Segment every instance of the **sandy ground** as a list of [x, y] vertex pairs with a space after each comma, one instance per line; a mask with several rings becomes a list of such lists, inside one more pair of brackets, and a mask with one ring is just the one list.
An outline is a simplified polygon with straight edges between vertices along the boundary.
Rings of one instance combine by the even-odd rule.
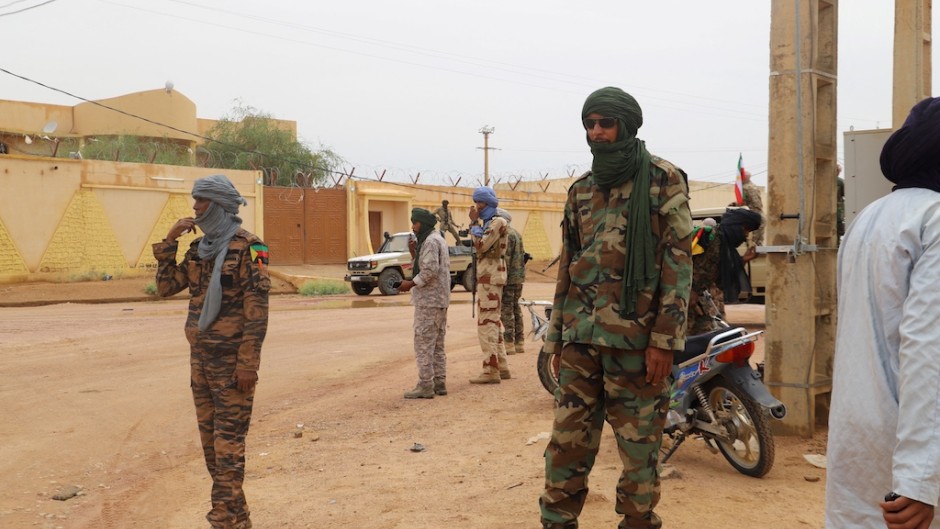
[[[530, 343], [526, 354], [510, 357], [513, 378], [497, 386], [472, 386], [467, 381], [478, 369], [479, 353], [468, 295], [458, 287], [453, 295], [447, 339], [449, 396], [409, 402], [401, 398], [416, 382], [411, 336], [412, 310], [405, 296], [339, 296], [316, 299], [284, 294], [273, 296], [248, 451], [246, 488], [255, 528], [538, 528], [537, 500], [542, 488], [544, 439], [528, 442], [551, 429], [552, 397], [540, 387], [534, 368], [538, 344]], [[202, 460], [188, 385], [188, 350], [182, 331], [186, 307], [184, 298], [162, 301], [117, 301], [148, 298], [142, 291], [147, 280], [122, 279], [99, 283], [0, 285], [0, 367], [0, 527], [7, 529], [180, 529], [205, 528], [210, 483]], [[802, 455], [825, 452], [825, 432], [812, 439], [777, 436], [775, 468], [763, 479], [746, 478], [698, 441], [689, 440], [670, 461], [677, 474], [663, 481], [663, 498], [658, 510], [667, 527], [740, 528], [822, 527], [825, 471], [807, 464]], [[591, 479], [592, 488], [580, 522], [584, 528], [615, 527], [614, 488], [621, 465], [608, 427]], [[535, 274], [523, 293], [529, 299], [550, 299], [552, 284]], [[760, 321], [761, 306], [730, 307], [731, 320]], [[72, 485], [80, 488], [79, 495], [62, 502], [52, 498]], [[64, 299], [85, 301], [28, 307], [32, 302]], [[426, 450], [411, 451], [417, 442]]]

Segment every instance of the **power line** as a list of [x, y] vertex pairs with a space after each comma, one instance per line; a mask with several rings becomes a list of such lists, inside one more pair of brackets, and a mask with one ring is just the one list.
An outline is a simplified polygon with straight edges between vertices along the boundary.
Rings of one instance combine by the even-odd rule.
[[[44, 2], [33, 6], [28, 7], [15, 11], [0, 14], [0, 17], [4, 16], [8, 16], [20, 13], [46, 5], [53, 3], [58, 0], [48, 0]], [[12, 2], [3, 6], [0, 6], [0, 9], [10, 6], [17, 3], [23, 0], [17, 0], [19, 1]]]

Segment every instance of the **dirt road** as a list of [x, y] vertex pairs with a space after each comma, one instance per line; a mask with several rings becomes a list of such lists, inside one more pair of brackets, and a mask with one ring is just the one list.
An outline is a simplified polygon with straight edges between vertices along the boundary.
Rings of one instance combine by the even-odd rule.
[[[527, 442], [551, 429], [552, 398], [538, 385], [534, 366], [538, 345], [530, 343], [526, 354], [510, 357], [513, 378], [495, 387], [471, 386], [466, 380], [478, 371], [479, 352], [468, 294], [456, 289], [447, 334], [449, 396], [410, 402], [401, 397], [416, 381], [411, 338], [412, 309], [403, 295], [395, 298], [343, 296], [325, 301], [291, 295], [274, 297], [248, 448], [246, 488], [255, 528], [537, 528], [537, 499], [543, 484], [543, 441]], [[185, 300], [0, 308], [0, 527], [7, 529], [179, 529], [204, 528], [210, 484], [201, 456], [188, 384], [188, 349], [182, 333]], [[825, 472], [804, 462], [803, 453], [824, 453], [824, 435], [811, 440], [778, 436], [775, 468], [763, 480], [744, 477], [697, 441], [688, 441], [671, 460], [679, 475], [663, 481], [663, 500], [658, 510], [669, 527], [757, 527], [768, 528], [821, 527]], [[614, 488], [621, 466], [608, 428], [591, 479], [592, 486], [581, 527], [615, 527]], [[548, 300], [552, 284], [535, 282], [525, 285], [525, 297]], [[74, 484], [81, 494], [64, 502], [51, 496]], [[416, 442], [427, 448], [419, 453], [410, 450]]]

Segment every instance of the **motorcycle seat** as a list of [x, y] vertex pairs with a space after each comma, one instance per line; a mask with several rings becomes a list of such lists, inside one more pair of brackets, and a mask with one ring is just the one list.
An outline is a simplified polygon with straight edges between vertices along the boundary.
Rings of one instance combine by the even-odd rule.
[[[687, 337], [684, 350], [680, 353], [675, 353], [673, 357], [673, 365], [678, 365], [695, 357], [705, 352], [710, 341], [717, 335], [728, 331], [728, 328], [722, 328], [706, 333]], [[735, 338], [737, 336], [731, 335], [725, 337], [716, 343], [722, 343]]]

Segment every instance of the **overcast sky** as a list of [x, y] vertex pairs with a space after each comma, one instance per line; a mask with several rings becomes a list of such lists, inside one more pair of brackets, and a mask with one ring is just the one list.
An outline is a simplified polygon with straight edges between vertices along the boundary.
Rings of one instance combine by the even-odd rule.
[[[596, 88], [614, 84], [637, 97], [646, 121], [638, 133], [652, 152], [673, 161], [697, 180], [732, 182], [739, 152], [758, 183], [766, 183], [770, 0], [595, 0], [591, 2], [548, 0], [308, 0], [252, 2], [237, 0], [0, 0], [0, 37], [4, 51], [0, 68], [87, 99], [104, 99], [128, 93], [163, 88], [167, 80], [196, 104], [199, 117], [217, 119], [229, 113], [237, 100], [280, 119], [296, 120], [301, 141], [334, 149], [359, 176], [372, 177], [383, 170], [400, 182], [419, 172], [423, 183], [477, 182], [483, 175], [482, 126], [491, 126], [490, 176], [501, 179], [559, 177], [589, 169], [591, 159], [579, 121], [584, 98]], [[891, 127], [893, 4], [890, 0], [847, 0], [839, 3], [838, 122], [841, 161], [843, 131]], [[70, 105], [80, 100], [0, 72], [0, 98]]]

